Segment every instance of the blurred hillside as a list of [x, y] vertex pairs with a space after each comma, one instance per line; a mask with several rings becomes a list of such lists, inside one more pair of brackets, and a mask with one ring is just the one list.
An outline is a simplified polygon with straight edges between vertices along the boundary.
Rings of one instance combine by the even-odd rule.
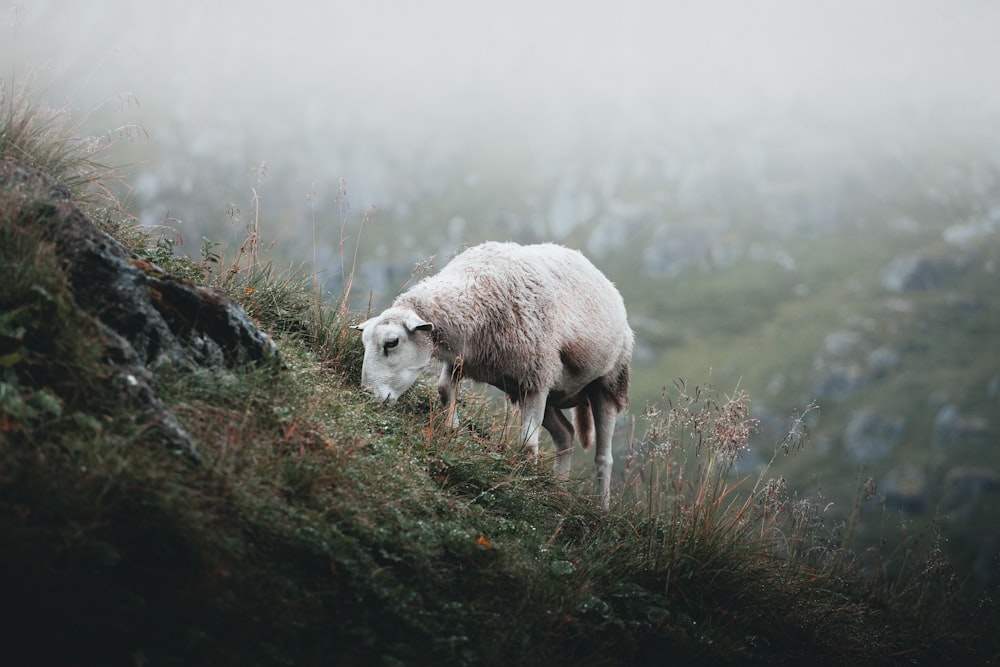
[[[196, 186], [189, 197], [166, 177], [138, 179], [159, 186], [135, 192], [142, 210], [219, 210], [214, 226], [191, 218], [167, 223], [185, 243], [177, 249], [198, 256], [201, 237], [220, 241], [233, 253], [229, 235], [241, 235], [256, 216], [274, 264], [315, 266], [330, 293], [339, 295], [356, 253], [353, 306], [380, 310], [417, 273], [441, 266], [460, 248], [486, 239], [560, 242], [584, 250], [622, 289], [638, 339], [632, 406], [637, 413], [675, 378], [708, 382], [724, 391], [740, 385], [755, 398], [754, 410], [765, 426], [745, 464], [748, 471], [769, 459], [791, 412], [817, 402], [809, 426], [825, 461], [822, 470], [795, 470], [795, 460], [777, 463], [791, 478], [814, 481], [797, 492], [834, 503], [828, 520], [835, 522], [848, 513], [858, 479], [874, 478], [889, 515], [873, 510], [870, 529], [938, 517], [962, 560], [985, 583], [996, 583], [1000, 522], [988, 501], [1000, 492], [997, 410], [1000, 405], [1000, 307], [995, 298], [1000, 257], [1000, 161], [967, 126], [950, 134], [892, 143], [890, 133], [869, 145], [840, 145], [837, 138], [789, 143], [777, 132], [729, 145], [693, 138], [673, 149], [651, 147], [631, 155], [581, 155], [551, 173], [516, 169], [512, 155], [454, 158], [427, 174], [416, 165], [384, 163], [384, 178], [392, 194], [388, 204], [361, 205], [353, 198], [351, 182], [331, 183], [314, 200], [305, 196], [305, 177], [268, 163], [266, 173], [250, 173], [246, 165], [189, 158], [182, 170]], [[224, 180], [227, 172], [243, 189], [202, 190], [200, 186]], [[222, 214], [219, 202], [237, 203], [240, 219]]]
[[865, 4], [708, 3], [693, 9], [674, 3], [593, 4], [589, 10], [558, 2], [541, 11], [524, 2], [493, 10], [483, 5], [366, 3], [366, 7], [246, 4], [108, 3], [105, 12], [82, 12], [58, 1], [21, 4], [9, 14], [0, 55], [16, 80], [42, 82], [52, 99], [80, 110], [86, 131], [98, 137], [126, 133], [136, 141], [116, 147], [118, 161], [129, 163], [130, 207], [146, 225], [159, 226], [175, 252], [233, 258], [249, 226], [258, 228], [271, 263], [318, 273], [328, 293], [340, 294], [356, 260], [352, 306], [380, 309], [421, 267], [442, 266], [457, 249], [483, 240], [556, 241], [582, 249], [622, 288], [639, 341], [632, 398], [636, 414], [675, 378], [749, 391], [764, 427], [743, 464], [748, 471], [769, 459], [791, 413], [817, 402], [807, 421], [824, 466], [800, 471], [796, 459], [778, 458], [802, 497], [830, 503], [828, 522], [843, 521], [860, 486], [871, 476], [886, 508], [870, 507], [859, 531], [916, 530], [937, 519], [957, 557], [985, 584], [999, 581], [1000, 520], [991, 508], [1000, 490], [998, 308], [995, 298], [1000, 217], [1000, 99], [993, 81], [1000, 54], [989, 28], [1000, 20], [992, 6], [956, 11], [934, 2]]

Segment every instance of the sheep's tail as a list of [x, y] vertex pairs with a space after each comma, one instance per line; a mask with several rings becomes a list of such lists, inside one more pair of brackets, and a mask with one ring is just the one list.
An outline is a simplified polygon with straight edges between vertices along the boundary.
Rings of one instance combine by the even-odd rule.
[[588, 449], [594, 441], [594, 426], [592, 410], [590, 400], [585, 391], [574, 409], [574, 415], [575, 427], [579, 441], [584, 449]]

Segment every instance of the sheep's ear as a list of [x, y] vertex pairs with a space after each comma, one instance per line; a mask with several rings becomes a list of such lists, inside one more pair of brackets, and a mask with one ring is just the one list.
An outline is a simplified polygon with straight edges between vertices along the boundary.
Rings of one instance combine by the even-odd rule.
[[433, 324], [422, 319], [414, 313], [407, 317], [404, 323], [408, 331], [412, 333], [418, 330], [422, 330], [429, 331], [433, 330]]
[[373, 322], [375, 318], [372, 318], [355, 325], [350, 326], [351, 329], [359, 331], [363, 331], [369, 324]]

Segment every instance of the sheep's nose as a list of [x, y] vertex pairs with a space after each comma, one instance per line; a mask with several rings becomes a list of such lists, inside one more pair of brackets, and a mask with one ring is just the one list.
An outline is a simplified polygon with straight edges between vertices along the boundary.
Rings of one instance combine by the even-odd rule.
[[371, 386], [362, 386], [361, 389], [364, 393], [373, 398], [380, 404], [392, 404], [396, 402], [396, 398], [392, 396], [391, 391], [384, 394], [377, 394], [375, 388]]

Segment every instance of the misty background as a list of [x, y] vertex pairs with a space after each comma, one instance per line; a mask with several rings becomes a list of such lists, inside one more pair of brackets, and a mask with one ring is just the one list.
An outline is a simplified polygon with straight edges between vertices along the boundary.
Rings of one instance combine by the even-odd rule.
[[0, 21], [0, 74], [7, 94], [23, 85], [45, 103], [70, 109], [85, 133], [113, 143], [109, 160], [124, 165], [130, 208], [143, 224], [160, 227], [179, 253], [235, 252], [251, 220], [258, 220], [268, 262], [316, 273], [333, 299], [342, 294], [345, 274], [355, 269], [353, 305], [381, 310], [429, 257], [439, 267], [458, 249], [484, 240], [553, 241], [583, 249], [621, 288], [638, 338], [631, 399], [635, 416], [677, 379], [749, 391], [762, 428], [744, 471], [767, 462], [793, 414], [807, 412], [814, 452], [774, 463], [798, 497], [833, 502], [829, 524], [843, 518], [863, 480], [873, 478], [886, 510], [873, 506], [866, 516], [874, 536], [881, 522], [940, 522], [956, 556], [984, 584], [1000, 583], [1000, 423], [1000, 304], [997, 299], [1000, 213], [1000, 5], [989, 2], [457, 2], [63, 2], [10, 2]]

